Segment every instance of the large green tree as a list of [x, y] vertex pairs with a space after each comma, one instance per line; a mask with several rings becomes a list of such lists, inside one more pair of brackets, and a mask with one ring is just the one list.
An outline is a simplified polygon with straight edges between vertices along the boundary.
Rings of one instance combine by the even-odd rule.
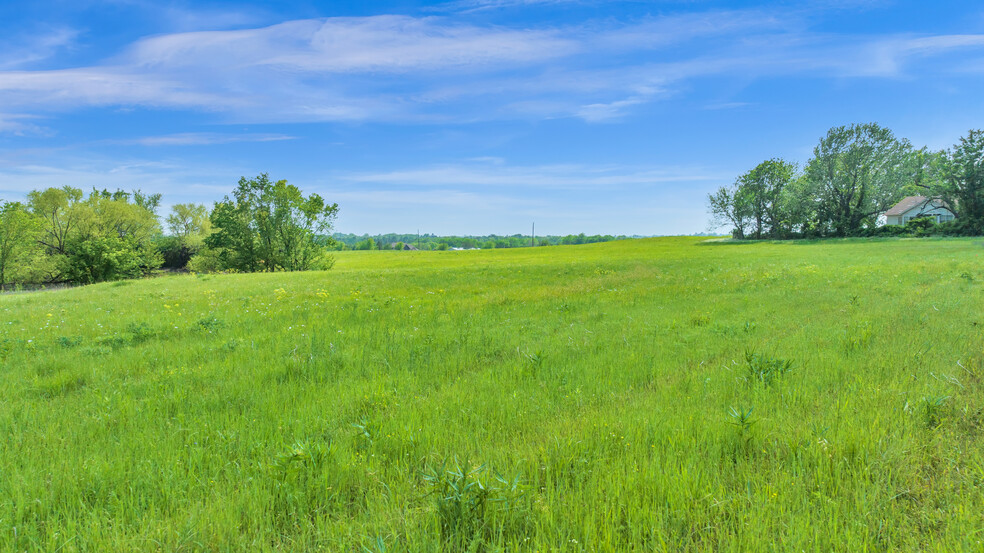
[[42, 253], [38, 240], [40, 234], [42, 221], [36, 216], [30, 213], [23, 204], [16, 202], [0, 202], [0, 289], [11, 282], [21, 282], [33, 280], [31, 272], [40, 266], [35, 262]]
[[332, 240], [326, 237], [330, 232], [338, 210], [337, 204], [328, 204], [321, 196], [314, 194], [305, 197], [299, 189], [283, 180], [272, 182], [266, 173], [252, 179], [241, 178], [232, 198], [227, 197], [215, 205], [210, 218], [214, 230], [205, 240], [206, 246], [214, 252], [223, 268], [247, 272], [284, 270], [295, 271], [330, 266], [330, 259], [327, 250]]
[[172, 212], [166, 217], [166, 224], [171, 235], [183, 238], [205, 237], [211, 229], [211, 223], [209, 217], [209, 211], [206, 205], [186, 203], [172, 206]]
[[160, 202], [160, 194], [149, 195], [138, 192], [95, 190], [86, 198], [80, 189], [65, 187], [31, 192], [28, 196], [28, 210], [42, 221], [38, 241], [45, 250], [50, 268], [43, 281], [69, 281], [81, 284], [140, 276], [146, 274], [160, 266], [161, 259], [152, 239], [161, 232], [156, 210]]
[[160, 267], [163, 260], [154, 243], [154, 239], [162, 231], [155, 211], [160, 200], [160, 195], [144, 195], [138, 191], [131, 193], [120, 191], [113, 192], [95, 190], [84, 200], [73, 207], [77, 212], [77, 231], [66, 241], [66, 253], [68, 257], [68, 279], [83, 284], [143, 276]]
[[933, 184], [926, 187], [932, 195], [940, 197], [947, 203], [968, 231], [979, 234], [984, 231], [984, 130], [970, 130], [954, 147], [943, 152], [938, 161], [937, 179]]
[[712, 227], [717, 228], [727, 225], [732, 226], [732, 235], [738, 239], [743, 239], [752, 219], [751, 215], [752, 211], [751, 202], [746, 190], [742, 188], [740, 180], [730, 187], [721, 187], [715, 192], [708, 196], [709, 211], [711, 215]]
[[816, 226], [835, 236], [857, 235], [864, 227], [873, 226], [878, 216], [897, 202], [907, 187], [911, 187], [922, 173], [918, 162], [919, 158], [906, 139], [897, 139], [890, 130], [873, 123], [831, 128], [816, 147], [805, 171], [810, 191], [817, 199]]
[[753, 225], [752, 233], [755, 238], [772, 237], [782, 238], [791, 231], [791, 222], [785, 210], [786, 196], [784, 192], [795, 176], [797, 168], [794, 164], [779, 158], [774, 158], [763, 162], [738, 178], [738, 184], [747, 198], [749, 216]]

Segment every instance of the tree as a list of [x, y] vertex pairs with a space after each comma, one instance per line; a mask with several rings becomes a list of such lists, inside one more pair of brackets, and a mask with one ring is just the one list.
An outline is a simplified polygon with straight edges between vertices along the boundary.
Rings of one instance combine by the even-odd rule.
[[984, 130], [970, 130], [966, 137], [961, 137], [960, 142], [942, 153], [939, 159], [937, 171], [939, 177], [935, 184], [926, 187], [935, 196], [942, 198], [955, 213], [957, 217], [969, 231], [976, 233], [984, 232]]
[[709, 207], [712, 220], [712, 225], [716, 228], [729, 224], [733, 227], [731, 232], [735, 238], [741, 239], [745, 238], [745, 231], [749, 224], [751, 211], [750, 202], [747, 194], [741, 187], [738, 181], [731, 187], [721, 187], [715, 193], [708, 195]]
[[0, 290], [10, 282], [11, 277], [20, 277], [27, 273], [34, 264], [30, 262], [39, 254], [39, 245], [37, 241], [41, 228], [41, 223], [40, 219], [28, 212], [25, 206], [17, 202], [0, 202]]
[[215, 205], [210, 218], [214, 231], [204, 240], [207, 247], [218, 251], [218, 258], [225, 268], [247, 272], [285, 270], [305, 270], [322, 266], [330, 266], [331, 261], [326, 249], [334, 242], [328, 237], [338, 210], [337, 204], [328, 204], [317, 193], [305, 197], [298, 188], [282, 180], [273, 183], [265, 173], [253, 179], [241, 178], [232, 198], [227, 197]]
[[204, 245], [204, 239], [210, 233], [212, 228], [208, 206], [197, 204], [177, 204], [172, 207], [172, 212], [166, 217], [166, 222], [170, 235], [161, 237], [158, 241], [158, 246], [164, 257], [164, 266], [179, 269], [186, 267], [191, 258], [200, 252]]
[[160, 200], [160, 195], [146, 196], [137, 191], [130, 193], [119, 191], [114, 192], [93, 190], [88, 198], [71, 206], [70, 212], [75, 222], [75, 230], [65, 238], [64, 254], [67, 259], [67, 266], [63, 274], [70, 281], [82, 284], [144, 276], [161, 266], [163, 260], [153, 241], [160, 233], [160, 226], [155, 210]]
[[357, 243], [354, 247], [355, 250], [372, 250], [376, 249], [376, 244], [372, 237], [367, 237], [366, 239]]
[[747, 199], [748, 215], [754, 225], [754, 238], [761, 238], [767, 236], [782, 237], [788, 234], [791, 229], [791, 222], [786, 211], [784, 190], [792, 181], [796, 172], [796, 165], [779, 158], [774, 158], [763, 162], [740, 177], [737, 184]]
[[801, 174], [790, 182], [783, 190], [782, 198], [783, 212], [787, 220], [787, 228], [790, 233], [795, 232], [804, 237], [817, 237], [826, 233], [827, 227], [819, 225], [818, 209], [819, 199], [814, 187], [805, 175]]
[[807, 164], [805, 173], [811, 187], [818, 199], [816, 224], [821, 227], [826, 226], [837, 236], [857, 235], [864, 226], [873, 226], [877, 216], [887, 210], [899, 200], [905, 188], [912, 185], [921, 173], [921, 167], [917, 167], [917, 159], [908, 141], [896, 139], [890, 130], [873, 123], [831, 128], [814, 149], [814, 156]]
[[187, 238], [207, 235], [211, 229], [211, 223], [207, 206], [199, 204], [189, 204], [177, 204], [172, 207], [172, 213], [166, 217], [166, 224], [171, 235], [183, 238]]
[[81, 284], [134, 277], [146, 274], [160, 266], [162, 259], [151, 241], [160, 231], [156, 211], [162, 197], [158, 194], [149, 195], [136, 191], [129, 193], [123, 191], [93, 190], [88, 198], [84, 198], [81, 190], [69, 187], [32, 191], [28, 196], [28, 209], [42, 222], [37, 240], [47, 255], [47, 274], [39, 279], [45, 281], [69, 281]]
[[43, 218], [44, 222], [43, 232], [39, 240], [48, 250], [52, 254], [65, 254], [66, 243], [71, 233], [75, 231], [78, 221], [78, 211], [75, 207], [82, 201], [83, 193], [78, 189], [66, 186], [62, 188], [50, 188], [40, 191], [33, 191], [28, 194], [28, 205], [31, 212]]

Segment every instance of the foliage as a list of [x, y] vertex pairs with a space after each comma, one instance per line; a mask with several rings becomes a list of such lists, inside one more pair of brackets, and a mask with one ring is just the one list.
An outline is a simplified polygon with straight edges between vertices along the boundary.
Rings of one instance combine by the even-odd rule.
[[200, 239], [209, 234], [211, 227], [208, 208], [204, 205], [198, 204], [177, 204], [172, 207], [172, 212], [165, 220], [171, 235], [182, 238], [195, 238]]
[[156, 243], [164, 258], [164, 267], [176, 269], [186, 268], [191, 258], [202, 251], [205, 239], [211, 232], [211, 223], [207, 206], [199, 204], [175, 204], [166, 219], [169, 235], [160, 237]]
[[[456, 460], [451, 468], [445, 463], [427, 470], [422, 476], [424, 481], [431, 486], [430, 495], [434, 498], [441, 540], [445, 546], [455, 551], [471, 550], [484, 541], [503, 536], [503, 523], [495, 520], [496, 514], [523, 515], [524, 491], [517, 476], [510, 480], [499, 475], [489, 476], [484, 465], [472, 466], [467, 463], [460, 465]], [[514, 515], [511, 526], [516, 527]]]
[[330, 269], [334, 259], [327, 252], [336, 244], [328, 235], [338, 208], [315, 194], [305, 197], [297, 188], [282, 181], [272, 183], [266, 174], [251, 180], [241, 179], [232, 201], [228, 197], [211, 211], [204, 205], [176, 204], [166, 219], [169, 234], [163, 234], [157, 212], [163, 198], [158, 194], [93, 189], [88, 195], [73, 187], [51, 188], [29, 192], [26, 205], [0, 201], [0, 289], [12, 284], [33, 286], [57, 283], [86, 284], [148, 276], [162, 266], [172, 269], [189, 269], [195, 272]]
[[10, 282], [27, 282], [31, 280], [32, 267], [41, 252], [37, 240], [41, 227], [40, 220], [30, 214], [26, 209], [24, 205], [16, 202], [0, 202], [0, 290]]
[[205, 245], [216, 252], [223, 268], [244, 272], [288, 270], [295, 271], [330, 266], [330, 259], [326, 252], [326, 244], [316, 238], [328, 234], [338, 210], [337, 204], [327, 204], [317, 193], [305, 197], [298, 188], [283, 180], [272, 183], [266, 173], [252, 179], [241, 178], [232, 199], [228, 197], [216, 204], [210, 216], [213, 232], [205, 238]]
[[[739, 177], [731, 187], [721, 187], [707, 198], [713, 228], [729, 225], [735, 238], [803, 238], [861, 236], [979, 235], [984, 232], [984, 132], [973, 130], [950, 150], [939, 152], [913, 148], [907, 140], [896, 138], [890, 130], [873, 123], [831, 128], [815, 148], [802, 173], [797, 173], [795, 165], [780, 159], [767, 160]], [[956, 220], [937, 225], [923, 222], [903, 228], [898, 226], [879, 226], [879, 217], [906, 195], [925, 195], [942, 200], [956, 215]]]
[[865, 226], [874, 226], [874, 219], [901, 199], [904, 188], [914, 180], [913, 151], [908, 141], [896, 139], [890, 130], [873, 123], [831, 128], [814, 149], [814, 156], [807, 164], [805, 172], [808, 182], [818, 200], [818, 224], [825, 227], [835, 236], [857, 235]]
[[156, 211], [160, 203], [161, 195], [150, 195], [135, 191], [130, 193], [119, 190], [114, 192], [94, 190], [85, 198], [81, 190], [69, 187], [32, 191], [28, 196], [28, 210], [40, 226], [36, 242], [45, 252], [37, 260], [40, 271], [35, 271], [34, 281], [47, 282], [70, 282], [83, 284], [141, 276], [149, 273], [160, 266], [163, 260], [154, 243], [160, 232]]
[[775, 158], [763, 162], [739, 178], [738, 182], [748, 200], [749, 217], [754, 225], [754, 238], [761, 238], [766, 236], [781, 238], [786, 236], [791, 232], [793, 224], [788, 215], [789, 211], [786, 207], [787, 196], [786, 191], [796, 174], [796, 166], [784, 160]]
[[787, 373], [792, 370], [792, 361], [787, 359], [774, 358], [759, 353], [749, 352], [745, 352], [745, 360], [748, 379], [753, 382], [758, 382], [763, 384], [769, 386], [778, 381]]
[[777, 158], [765, 161], [739, 177], [731, 187], [722, 187], [708, 197], [709, 207], [712, 218], [712, 226], [718, 227], [729, 223], [733, 228], [733, 237], [740, 239], [748, 234], [757, 239], [766, 237], [781, 238], [786, 236], [791, 232], [794, 222], [790, 217], [791, 210], [786, 205], [789, 201], [787, 189], [796, 175], [796, 165]]
[[968, 230], [976, 234], [984, 233], [984, 130], [970, 130], [966, 137], [961, 137], [959, 143], [941, 154], [937, 170], [939, 177], [934, 186], [929, 186], [930, 193], [941, 198], [954, 209], [958, 220], [962, 221]]
[[746, 189], [741, 186], [737, 181], [732, 187], [722, 187], [708, 197], [709, 207], [713, 227], [718, 227], [729, 224], [733, 227], [732, 233], [734, 238], [741, 239], [745, 238], [745, 234], [751, 218], [751, 200]]

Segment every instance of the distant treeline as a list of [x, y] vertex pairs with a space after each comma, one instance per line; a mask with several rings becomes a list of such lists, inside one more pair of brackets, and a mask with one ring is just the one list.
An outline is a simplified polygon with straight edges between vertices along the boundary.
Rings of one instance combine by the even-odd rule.
[[375, 235], [361, 235], [337, 233], [330, 236], [336, 244], [335, 250], [368, 250], [403, 249], [407, 245], [422, 250], [475, 249], [512, 248], [538, 246], [569, 245], [605, 242], [639, 237], [640, 236], [587, 235], [583, 234], [558, 236], [536, 236], [516, 234], [507, 236], [492, 235], [478, 236], [439, 236], [431, 234], [400, 234], [394, 233]]
[[[75, 187], [51, 188], [30, 192], [25, 202], [0, 201], [0, 289], [60, 284], [85, 284], [146, 276], [164, 269], [215, 272], [293, 271], [330, 268], [335, 260], [330, 252], [347, 249], [402, 249], [406, 246], [426, 250], [443, 250], [455, 248], [514, 248], [534, 245], [529, 236], [444, 236], [407, 234], [361, 235], [331, 233], [338, 206], [330, 204], [316, 194], [305, 196], [297, 187], [262, 174], [252, 179], [241, 178], [233, 193], [211, 206], [177, 203], [163, 219], [158, 213], [163, 196], [135, 191], [93, 190], [87, 194]], [[624, 239], [628, 236], [580, 235], [535, 237], [535, 245], [583, 244]]]
[[[939, 151], [913, 147], [908, 140], [896, 138], [890, 130], [873, 123], [831, 128], [820, 141], [802, 170], [795, 163], [776, 158], [765, 161], [736, 179], [733, 185], [721, 188], [707, 199], [715, 228], [729, 225], [735, 238], [769, 239], [890, 235], [980, 235], [984, 230], [984, 131], [972, 130], [950, 149]], [[883, 225], [881, 219], [885, 212], [906, 196], [923, 196], [939, 200], [954, 214], [955, 220], [937, 224], [935, 220], [915, 219], [905, 226]]]
[[304, 196], [298, 188], [282, 180], [274, 182], [265, 173], [253, 179], [241, 178], [231, 198], [227, 196], [210, 210], [205, 205], [176, 204], [164, 221], [169, 232], [165, 235], [158, 212], [162, 195], [120, 191], [94, 190], [87, 195], [72, 186], [29, 192], [26, 202], [0, 201], [0, 288], [60, 283], [81, 284], [146, 276], [163, 267], [207, 272], [212, 271], [254, 272], [259, 271], [292, 271], [331, 267], [333, 259], [328, 251], [335, 245], [326, 237], [339, 208], [315, 194]]

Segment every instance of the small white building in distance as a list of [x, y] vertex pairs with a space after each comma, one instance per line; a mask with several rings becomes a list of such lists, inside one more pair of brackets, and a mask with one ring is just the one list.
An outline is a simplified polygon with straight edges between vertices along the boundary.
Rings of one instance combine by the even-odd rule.
[[954, 220], [954, 213], [948, 208], [946, 203], [939, 199], [920, 196], [910, 196], [903, 199], [885, 213], [887, 225], [904, 225], [913, 219], [920, 217], [934, 217], [936, 224]]

